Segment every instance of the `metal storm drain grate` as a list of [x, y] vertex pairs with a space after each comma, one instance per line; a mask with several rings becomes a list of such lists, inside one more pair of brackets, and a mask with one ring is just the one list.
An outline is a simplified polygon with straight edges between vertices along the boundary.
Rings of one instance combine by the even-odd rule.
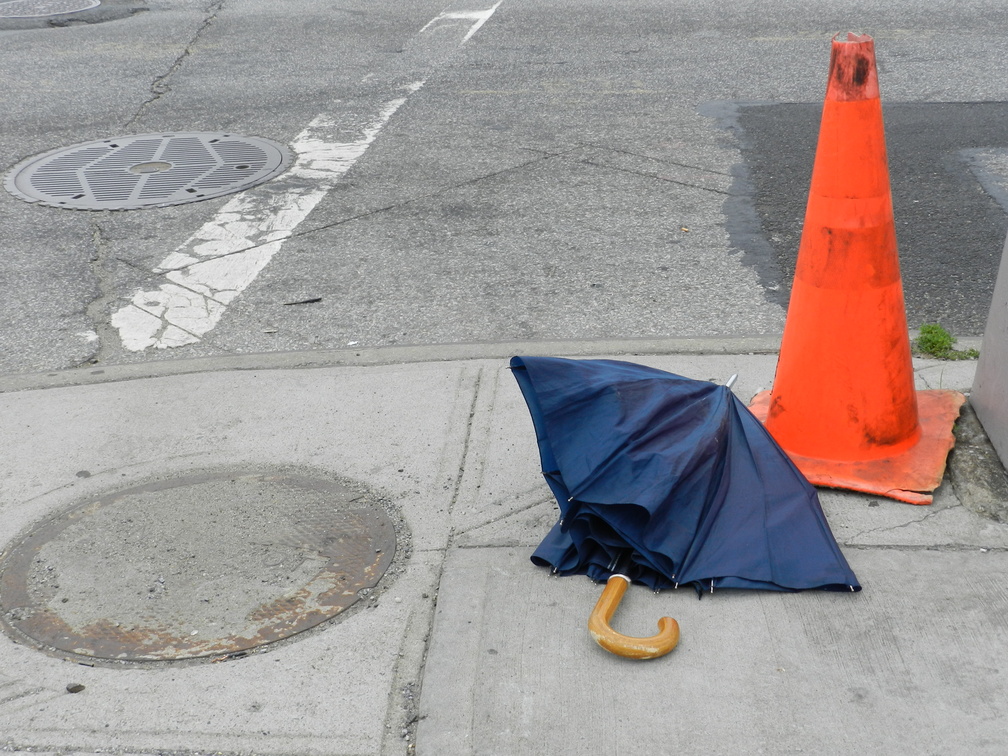
[[84, 662], [139, 662], [240, 656], [259, 646], [292, 636], [339, 614], [375, 586], [391, 564], [397, 545], [393, 521], [371, 493], [329, 480], [294, 476], [245, 474], [195, 476], [138, 486], [89, 500], [39, 526], [0, 556], [0, 621], [13, 636], [50, 653]]
[[134, 209], [153, 206], [160, 207], [198, 201], [237, 192], [265, 182], [286, 170], [292, 160], [289, 150], [281, 144], [259, 138], [220, 133], [181, 133], [136, 135], [79, 144], [51, 151], [24, 161], [15, 167], [5, 178], [5, 188], [19, 198], [53, 207], [92, 210]]
[[94, 8], [100, 5], [100, 0], [0, 0], [0, 18], [37, 18], [55, 15], [74, 13]]

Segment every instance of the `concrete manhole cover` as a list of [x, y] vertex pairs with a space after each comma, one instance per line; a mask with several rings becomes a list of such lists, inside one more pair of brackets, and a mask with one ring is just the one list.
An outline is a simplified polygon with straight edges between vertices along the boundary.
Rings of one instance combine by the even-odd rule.
[[0, 18], [36, 18], [64, 14], [75, 13], [91, 9], [100, 5], [100, 0], [0, 0]]
[[297, 634], [340, 613], [375, 587], [395, 557], [396, 534], [392, 519], [371, 493], [330, 480], [289, 475], [244, 473], [194, 476], [136, 486], [89, 500], [42, 524], [0, 555], [0, 621], [14, 637], [50, 653], [82, 661], [143, 662], [243, 655], [256, 647]]
[[199, 201], [240, 191], [270, 180], [285, 170], [291, 162], [290, 151], [282, 145], [265, 139], [221, 133], [177, 133], [136, 135], [79, 144], [51, 151], [24, 161], [7, 174], [4, 188], [25, 201], [56, 207], [90, 210], [116, 210], [166, 206]]

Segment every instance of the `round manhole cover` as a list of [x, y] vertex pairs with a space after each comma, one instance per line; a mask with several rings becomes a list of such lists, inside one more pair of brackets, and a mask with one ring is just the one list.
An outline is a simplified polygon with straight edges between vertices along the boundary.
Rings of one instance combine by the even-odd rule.
[[340, 613], [374, 588], [393, 560], [397, 535], [391, 518], [375, 496], [351, 484], [301, 476], [250, 473], [195, 476], [137, 486], [89, 500], [38, 527], [0, 556], [0, 621], [15, 636], [48, 652], [88, 661], [145, 662], [242, 655], [253, 648], [297, 634]]
[[0, 18], [37, 18], [56, 15], [75, 13], [94, 8], [100, 5], [100, 0], [0, 0]]
[[92, 210], [134, 209], [155, 206], [160, 207], [198, 201], [241, 191], [269, 180], [284, 171], [292, 161], [289, 150], [281, 144], [259, 138], [220, 133], [179, 133], [138, 135], [79, 144], [51, 151], [24, 161], [15, 167], [5, 178], [5, 188], [19, 198], [53, 207]]

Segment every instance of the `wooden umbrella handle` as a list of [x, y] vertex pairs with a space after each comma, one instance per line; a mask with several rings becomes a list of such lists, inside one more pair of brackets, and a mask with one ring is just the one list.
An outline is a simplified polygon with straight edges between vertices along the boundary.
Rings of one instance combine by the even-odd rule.
[[637, 659], [650, 659], [662, 656], [673, 650], [678, 643], [680, 635], [679, 625], [676, 620], [670, 617], [663, 617], [658, 620], [659, 633], [653, 636], [642, 638], [626, 636], [615, 631], [609, 623], [625, 592], [630, 581], [627, 577], [615, 573], [609, 579], [589, 618], [588, 626], [590, 634], [601, 647], [619, 656]]

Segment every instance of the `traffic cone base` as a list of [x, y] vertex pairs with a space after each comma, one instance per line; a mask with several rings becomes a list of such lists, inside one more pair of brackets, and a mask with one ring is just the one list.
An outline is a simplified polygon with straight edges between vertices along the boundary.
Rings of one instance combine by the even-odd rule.
[[[812, 484], [825, 487], [847, 489], [891, 498], [913, 504], [930, 504], [933, 498], [931, 494], [940, 484], [944, 473], [947, 455], [954, 445], [953, 427], [966, 397], [961, 393], [948, 390], [925, 390], [916, 392], [920, 436], [912, 446], [884, 458], [843, 460], [806, 457], [785, 449], [794, 463]], [[748, 409], [765, 425], [770, 405], [771, 391], [762, 391], [754, 397]]]

